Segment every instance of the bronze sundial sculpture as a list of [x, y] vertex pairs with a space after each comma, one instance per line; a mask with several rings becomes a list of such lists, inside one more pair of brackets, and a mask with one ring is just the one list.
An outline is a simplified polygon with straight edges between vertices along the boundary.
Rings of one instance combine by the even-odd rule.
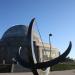
[[[3, 36], [0, 42], [3, 42], [4, 43], [3, 47], [5, 48], [7, 45], [8, 43], [9, 46], [7, 48], [11, 47], [12, 44], [12, 48], [15, 47], [13, 48], [17, 50], [15, 53], [16, 56], [13, 55], [12, 57], [14, 57], [19, 64], [26, 68], [31, 69], [31, 70], [33, 73], [33, 75], [39, 75], [37, 71], [37, 69], [41, 69], [45, 68], [45, 69], [52, 66], [57, 64], [62, 61], [64, 61], [64, 60], [69, 53], [71, 49], [72, 45], [72, 44], [70, 41], [68, 48], [67, 49], [63, 54], [56, 58], [49, 61], [43, 62], [35, 63], [33, 57], [34, 55], [32, 53], [32, 43], [30, 42], [33, 42], [31, 36], [32, 38], [32, 29], [35, 18], [33, 18], [30, 23], [28, 29], [26, 33], [25, 33], [21, 33], [19, 28], [18, 30], [17, 28], [18, 31], [19, 29], [19, 32], [17, 34], [24, 34], [26, 37], [23, 36], [23, 39], [18, 39], [19, 37], [19, 35], [17, 37], [13, 37], [16, 36], [15, 32], [16, 33], [15, 28], [17, 27], [13, 27], [11, 28], [6, 32], [5, 33], [4, 38]], [[27, 60], [24, 59], [21, 53], [22, 51], [26, 50], [28, 51], [28, 57], [26, 54], [27, 59], [26, 57]], [[23, 27], [22, 28], [21, 30], [24, 32], [23, 30], [22, 29], [23, 29], [25, 30], [24, 27], [25, 26], [21, 26], [19, 27]], [[13, 63], [11, 61], [7, 63]], [[16, 40], [17, 40], [17, 42], [13, 42]], [[9, 38], [7, 35], [9, 35], [10, 34]], [[12, 37], [11, 33], [12, 34], [14, 35]], [[9, 53], [11, 56], [12, 52], [11, 51], [11, 54]], [[9, 32], [10, 30], [11, 34]], [[16, 44], [16, 48], [15, 45], [14, 44]], [[12, 33], [13, 31], [14, 33]], [[20, 52], [19, 50], [20, 48]], [[8, 57], [10, 58], [10, 56]]]
[[29, 56], [30, 54], [29, 59], [32, 61], [28, 63], [29, 62], [27, 62], [23, 59], [21, 57], [19, 53], [17, 53], [16, 58], [16, 59], [19, 63], [20, 64], [25, 67], [31, 69], [34, 75], [38, 75], [37, 69], [41, 69], [45, 68], [50, 67], [57, 64], [62, 61], [64, 61], [64, 60], [69, 53], [71, 49], [72, 45], [72, 43], [70, 41], [68, 48], [67, 49], [63, 54], [56, 58], [49, 61], [45, 62], [34, 63], [33, 56], [31, 53], [32, 53], [31, 42], [31, 36], [33, 23], [35, 19], [36, 18], [33, 18], [30, 23], [29, 26], [27, 36], [27, 42], [28, 40], [27, 44], [27, 48], [30, 52], [29, 51]]

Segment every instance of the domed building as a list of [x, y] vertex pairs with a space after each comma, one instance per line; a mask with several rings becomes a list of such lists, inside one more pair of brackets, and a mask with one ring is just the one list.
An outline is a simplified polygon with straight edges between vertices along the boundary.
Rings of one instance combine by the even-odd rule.
[[[26, 41], [27, 27], [23, 25], [17, 25], [10, 28], [4, 33], [0, 41], [0, 48], [1, 48], [0, 51], [2, 50], [4, 50], [2, 51], [3, 52], [2, 55], [0, 55], [2, 59], [4, 59], [6, 64], [9, 64], [12, 63], [12, 58], [14, 58], [16, 56], [16, 54], [18, 52], [19, 49], [18, 49], [21, 44], [21, 46], [25, 46], [27, 41]], [[2, 61], [0, 61], [2, 63]], [[25, 51], [23, 50], [23, 51]], [[1, 53], [1, 52], [0, 52]]]
[[[27, 40], [26, 39], [28, 28], [27, 26], [23, 25], [16, 25], [10, 28], [5, 32], [0, 40], [0, 64], [12, 64], [12, 59], [16, 57], [16, 53], [19, 52], [19, 47], [22, 46], [23, 48], [21, 54], [22, 58], [25, 59], [28, 63], [29, 61], [28, 56], [28, 52], [29, 52], [26, 48]], [[33, 43], [34, 41], [33, 46], [34, 44], [34, 50], [37, 61], [37, 62], [42, 61], [40, 62], [45, 61], [46, 61], [54, 58], [59, 56], [59, 52], [58, 49], [53, 47], [52, 45], [51, 48], [51, 56], [50, 53], [50, 45], [48, 43], [44, 43], [44, 49], [40, 38], [40, 36], [33, 30], [32, 34], [33, 38]], [[17, 71], [16, 69], [15, 71]]]

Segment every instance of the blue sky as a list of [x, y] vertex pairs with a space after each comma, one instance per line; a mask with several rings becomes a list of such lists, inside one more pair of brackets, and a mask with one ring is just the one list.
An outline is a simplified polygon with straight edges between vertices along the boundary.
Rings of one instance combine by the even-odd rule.
[[0, 0], [0, 38], [1, 38], [4, 32], [10, 27], [17, 24], [24, 24], [28, 25], [31, 19], [34, 17], [36, 18], [37, 25], [38, 25], [41, 36], [42, 37], [43, 41], [48, 43], [48, 36], [49, 38], [48, 34], [51, 33], [54, 35], [51, 37], [51, 41], [53, 46], [59, 49], [59, 52], [60, 50], [62, 54], [68, 46], [70, 40], [71, 41], [72, 41], [73, 46], [70, 54], [69, 55], [70, 57], [75, 59], [75, 0]]

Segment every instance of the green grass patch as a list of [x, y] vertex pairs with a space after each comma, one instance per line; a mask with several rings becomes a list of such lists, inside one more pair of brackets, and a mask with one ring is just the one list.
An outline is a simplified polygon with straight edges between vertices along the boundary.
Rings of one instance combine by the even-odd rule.
[[66, 70], [70, 70], [75, 69], [75, 64], [68, 64], [64, 63], [66, 64], [58, 64], [52, 67], [51, 66], [51, 71], [57, 71]]

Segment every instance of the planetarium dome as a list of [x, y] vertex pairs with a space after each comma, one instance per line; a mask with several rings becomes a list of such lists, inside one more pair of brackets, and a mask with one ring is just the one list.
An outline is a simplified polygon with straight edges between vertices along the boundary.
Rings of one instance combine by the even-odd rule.
[[[5, 41], [4, 42], [7, 40], [8, 41], [12, 41], [13, 43], [15, 39], [15, 41], [18, 40], [23, 41], [23, 43], [26, 39], [27, 32], [28, 30], [28, 26], [24, 25], [16, 25], [14, 26], [9, 28], [3, 35], [1, 39], [1, 41]], [[40, 42], [41, 42], [40, 37], [37, 33], [37, 31], [36, 33], [33, 29], [32, 33], [33, 31], [33, 41]]]
[[[6, 56], [4, 55], [5, 60], [6, 59], [6, 63], [11, 63], [12, 60], [12, 58], [16, 57], [16, 53], [18, 52], [20, 47], [22, 47], [23, 50], [22, 50], [21, 54], [23, 59], [25, 59], [26, 61], [29, 61], [28, 54], [29, 54], [29, 50], [27, 49], [28, 41], [27, 41], [27, 37], [26, 36], [27, 36], [27, 32], [28, 32], [28, 26], [25, 26], [25, 25], [16, 25], [10, 28], [7, 31], [5, 31], [5, 33], [3, 35], [0, 42], [2, 47], [4, 47], [4, 49], [3, 50], [4, 52], [7, 52], [5, 53], [6, 54]], [[35, 35], [35, 34], [33, 33], [33, 41], [36, 41], [37, 42], [37, 39], [38, 39], [36, 35], [39, 35], [37, 34]], [[34, 36], [35, 36], [35, 40], [34, 40]], [[36, 54], [38, 55], [37, 53], [35, 53], [35, 56]], [[2, 54], [2, 57], [3, 57], [3, 54]], [[33, 31], [32, 31], [33, 32]]]
[[27, 26], [23, 25], [16, 25], [10, 28], [3, 34], [2, 39], [2, 40], [8, 38], [23, 37], [26, 37], [28, 27], [27, 29]]

